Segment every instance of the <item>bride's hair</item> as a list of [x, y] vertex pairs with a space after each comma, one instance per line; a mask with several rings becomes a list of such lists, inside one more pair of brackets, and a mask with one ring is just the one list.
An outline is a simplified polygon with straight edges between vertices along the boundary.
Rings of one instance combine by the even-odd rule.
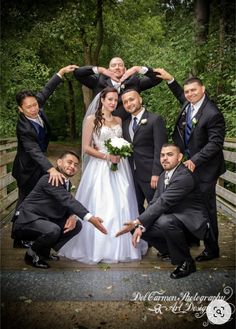
[[102, 109], [103, 104], [102, 103], [101, 99], [105, 99], [106, 95], [110, 92], [114, 92], [119, 93], [116, 91], [118, 90], [113, 87], [105, 87], [100, 94], [99, 102], [98, 107], [95, 113], [94, 128], [94, 132], [98, 135], [100, 134], [100, 130], [103, 125], [105, 121], [105, 118], [103, 118]]

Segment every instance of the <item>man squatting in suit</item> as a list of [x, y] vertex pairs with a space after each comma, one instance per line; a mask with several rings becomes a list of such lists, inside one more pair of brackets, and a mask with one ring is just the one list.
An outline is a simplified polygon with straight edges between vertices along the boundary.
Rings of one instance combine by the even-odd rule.
[[77, 216], [84, 220], [88, 221], [104, 234], [108, 234], [105, 228], [102, 224], [102, 219], [94, 216], [79, 202], [70, 194], [68, 186], [70, 185], [69, 178], [75, 175], [78, 170], [79, 158], [77, 154], [72, 151], [65, 151], [57, 161], [57, 169], [66, 179], [61, 184], [60, 180], [58, 186], [49, 183], [49, 174], [46, 174], [41, 177], [35, 187], [19, 206], [18, 211], [18, 215], [13, 224], [13, 234], [18, 239], [34, 241], [25, 254], [25, 260], [26, 264], [39, 268], [45, 269], [49, 268], [49, 264], [44, 260], [59, 260], [59, 256], [50, 253], [51, 248], [57, 251], [68, 241], [81, 230], [82, 225]]
[[157, 189], [152, 200], [144, 212], [138, 216], [136, 220], [125, 223], [125, 227], [115, 235], [118, 236], [135, 229], [132, 240], [134, 247], [141, 237], [154, 247], [159, 250], [162, 255], [170, 255], [171, 263], [177, 266], [170, 276], [173, 279], [185, 277], [196, 271], [195, 263], [191, 256], [186, 238], [186, 234], [190, 232], [199, 239], [203, 239], [207, 232], [208, 222], [207, 211], [201, 197], [201, 193], [196, 182], [193, 173], [181, 163], [183, 155], [180, 151], [179, 147], [174, 144], [164, 144], [161, 150], [160, 161], [164, 171], [159, 177]]
[[144, 205], [145, 198], [149, 203], [152, 199], [155, 191], [157, 187], [158, 179], [163, 169], [160, 163], [160, 151], [163, 144], [167, 142], [167, 134], [163, 118], [159, 115], [154, 113], [148, 112], [142, 104], [142, 98], [136, 90], [127, 89], [123, 92], [122, 97], [123, 105], [125, 109], [131, 116], [123, 122], [123, 137], [133, 144], [133, 154], [129, 159], [131, 168], [133, 175], [136, 194], [138, 204], [139, 214], [140, 214], [145, 210]]
[[[93, 91], [93, 96], [95, 96], [100, 92], [107, 86], [114, 87], [118, 90], [119, 97], [117, 107], [113, 113], [114, 116], [119, 116], [123, 120], [129, 117], [129, 114], [124, 110], [121, 99], [121, 96], [124, 91], [128, 89], [136, 89], [139, 93], [155, 86], [162, 82], [162, 79], [158, 78], [152, 69], [147, 67], [138, 66], [134, 66], [130, 69], [126, 70], [124, 62], [121, 58], [117, 57], [113, 57], [110, 62], [108, 69], [103, 67], [91, 66], [85, 66], [75, 69], [74, 74], [75, 78], [81, 83]], [[137, 73], [145, 75], [143, 77], [139, 77]]]
[[[73, 65], [69, 65], [60, 69], [58, 73], [54, 75], [47, 83], [41, 92], [35, 93], [29, 90], [19, 92], [16, 96], [16, 100], [19, 111], [19, 116], [16, 128], [16, 133], [18, 142], [17, 149], [17, 153], [13, 163], [12, 175], [16, 179], [19, 192], [18, 193], [18, 200], [16, 208], [17, 209], [26, 196], [30, 193], [42, 175], [49, 172], [49, 182], [56, 185], [63, 182], [63, 175], [55, 169], [47, 158], [45, 154], [48, 146], [50, 134], [50, 128], [48, 120], [43, 110], [43, 107], [48, 99], [62, 81], [64, 74], [74, 71], [77, 66]], [[20, 247], [24, 246], [24, 242], [14, 240], [14, 247]], [[14, 215], [12, 220], [14, 222]]]
[[225, 171], [225, 165], [223, 153], [223, 146], [225, 134], [225, 123], [223, 115], [214, 103], [210, 100], [205, 92], [205, 88], [200, 79], [193, 77], [185, 80], [183, 89], [173, 77], [173, 76], [163, 69], [157, 68], [157, 75], [168, 82], [168, 86], [174, 95], [182, 104], [182, 108], [177, 118], [173, 134], [173, 140], [180, 148], [185, 155], [187, 159], [184, 163], [187, 168], [193, 172], [197, 180], [207, 208], [210, 221], [210, 233], [208, 237], [204, 239], [205, 248], [201, 254], [196, 257], [196, 261], [200, 262], [210, 260], [219, 257], [218, 232], [216, 200], [216, 186], [217, 180]]

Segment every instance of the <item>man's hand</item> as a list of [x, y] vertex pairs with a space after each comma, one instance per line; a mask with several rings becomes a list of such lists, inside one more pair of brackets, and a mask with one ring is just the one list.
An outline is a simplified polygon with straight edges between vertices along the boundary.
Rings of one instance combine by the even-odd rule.
[[140, 224], [139, 220], [137, 218], [135, 221], [131, 221], [124, 223], [124, 227], [119, 231], [117, 232], [115, 236], [117, 237], [124, 234], [129, 232], [134, 229], [137, 224]]
[[120, 82], [119, 78], [117, 78], [116, 74], [108, 69], [101, 67], [99, 67], [97, 68], [99, 73], [107, 76], [113, 80], [117, 82]]
[[107, 232], [106, 228], [102, 225], [103, 221], [102, 219], [98, 217], [92, 216], [89, 220], [89, 222], [95, 226], [98, 230], [105, 234], [107, 234]]
[[47, 171], [49, 174], [49, 178], [48, 182], [51, 183], [52, 186], [58, 186], [60, 181], [61, 184], [64, 184], [64, 181], [66, 178], [63, 174], [58, 171], [53, 167], [51, 168]]
[[142, 230], [139, 228], [137, 228], [134, 232], [134, 233], [132, 237], [132, 243], [134, 247], [137, 247], [137, 242], [138, 244], [142, 235]]
[[58, 72], [59, 75], [63, 77], [64, 74], [67, 73], [73, 72], [76, 68], [79, 68], [79, 66], [75, 65], [68, 65], [68, 66], [61, 68]]
[[189, 159], [190, 160], [188, 160], [182, 163], [192, 172], [194, 172], [194, 171], [196, 167], [194, 163]]
[[120, 80], [121, 83], [127, 79], [131, 76], [135, 74], [135, 73], [139, 73], [140, 69], [140, 66], [135, 66], [131, 67], [132, 68], [126, 70], [126, 71], [123, 75]]
[[153, 175], [152, 177], [151, 175], [151, 180], [150, 184], [152, 189], [156, 189], [157, 187], [159, 176], [157, 176]]
[[63, 232], [64, 234], [68, 232], [73, 230], [76, 226], [76, 221], [77, 223], [76, 217], [75, 215], [71, 215], [67, 220], [64, 226], [64, 230]]
[[169, 81], [173, 80], [174, 78], [170, 73], [166, 71], [162, 68], [157, 68], [153, 70], [153, 71], [157, 73], [156, 76], [164, 80]]

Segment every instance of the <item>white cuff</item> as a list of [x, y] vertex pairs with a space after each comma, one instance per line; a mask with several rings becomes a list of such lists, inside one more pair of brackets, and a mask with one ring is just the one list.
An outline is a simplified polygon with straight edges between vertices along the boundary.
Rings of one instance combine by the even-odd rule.
[[174, 82], [174, 77], [172, 80], [168, 80], [167, 83], [168, 84], [170, 84]]
[[62, 77], [59, 73], [55, 73], [61, 78], [62, 80]]
[[94, 216], [90, 213], [87, 213], [84, 217], [83, 219], [84, 221], [88, 221]]
[[139, 71], [140, 74], [146, 74], [148, 72], [148, 68], [144, 66], [141, 66], [141, 67]]
[[92, 66], [92, 69], [95, 74], [99, 74], [98, 69], [97, 65], [96, 67], [95, 65], [93, 68]]

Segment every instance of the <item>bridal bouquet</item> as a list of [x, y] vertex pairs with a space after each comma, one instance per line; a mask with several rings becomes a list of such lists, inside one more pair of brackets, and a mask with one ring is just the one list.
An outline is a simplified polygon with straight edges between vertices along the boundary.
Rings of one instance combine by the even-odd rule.
[[[109, 154], [120, 156], [121, 158], [125, 158], [131, 155], [133, 151], [133, 146], [129, 142], [124, 139], [120, 137], [115, 137], [107, 140], [104, 143], [107, 148]], [[116, 163], [112, 163], [111, 165], [111, 169], [112, 171], [116, 171], [118, 168], [118, 164]]]

